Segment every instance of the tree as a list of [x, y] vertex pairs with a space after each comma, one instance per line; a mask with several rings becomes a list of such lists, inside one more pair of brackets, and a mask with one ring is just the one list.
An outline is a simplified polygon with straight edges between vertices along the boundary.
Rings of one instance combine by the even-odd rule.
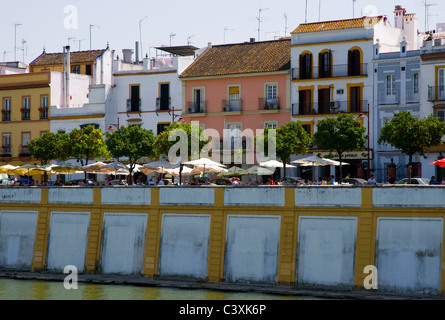
[[[184, 162], [195, 158], [199, 158], [200, 154], [204, 147], [210, 143], [210, 140], [204, 135], [203, 130], [196, 126], [193, 128], [191, 124], [179, 124], [178, 122], [174, 122], [163, 132], [159, 134], [154, 143], [154, 151], [157, 157], [168, 156], [172, 149], [181, 142], [184, 143], [180, 138], [186, 139], [187, 146], [183, 145], [183, 150], [178, 149], [175, 155], [177, 157], [181, 157], [180, 152], [186, 153], [186, 159], [180, 159]], [[174, 141], [170, 141], [168, 137], [172, 134], [175, 137]], [[193, 148], [193, 144], [199, 141], [197, 148]], [[194, 129], [196, 136], [191, 134]]]
[[[31, 156], [36, 159], [40, 161], [42, 165], [46, 165], [50, 163], [51, 160], [65, 160], [69, 158], [69, 154], [66, 147], [68, 145], [66, 142], [68, 138], [67, 134], [63, 133], [58, 133], [46, 132], [40, 137], [34, 139], [29, 142], [28, 146]], [[47, 179], [47, 175], [45, 172], [44, 178], [45, 182]]]
[[[422, 119], [418, 119], [409, 112], [407, 111], [402, 111], [394, 114], [394, 118], [389, 122], [386, 123], [381, 129], [380, 136], [378, 140], [378, 144], [388, 144], [401, 151], [409, 157], [409, 168], [412, 168], [413, 156], [416, 154], [423, 156], [428, 153], [430, 148], [442, 144], [441, 138], [445, 135], [445, 124], [438, 118], [431, 114], [426, 118]], [[409, 170], [409, 178], [411, 178], [411, 170]]]
[[317, 124], [317, 131], [314, 135], [313, 140], [315, 145], [317, 145], [324, 150], [328, 150], [331, 154], [333, 150], [339, 155], [340, 167], [340, 184], [342, 181], [342, 157], [345, 152], [360, 151], [365, 148], [365, 141], [367, 137], [365, 134], [366, 128], [362, 126], [360, 120], [355, 117], [351, 114], [341, 114], [337, 117], [328, 117], [324, 119]]
[[257, 136], [256, 140], [260, 139], [265, 151], [270, 158], [269, 149], [269, 145], [275, 147], [276, 154], [282, 161], [284, 165], [284, 178], [286, 178], [286, 164], [289, 162], [292, 155], [306, 154], [311, 143], [311, 137], [303, 127], [300, 121], [293, 121], [281, 126], [276, 129], [276, 139], [271, 139], [270, 128], [266, 128], [262, 136]]
[[153, 131], [142, 128], [140, 124], [127, 127], [122, 127], [112, 133], [106, 133], [106, 144], [109, 151], [114, 158], [119, 159], [117, 158], [128, 157], [131, 182], [133, 182], [133, 172], [137, 164], [142, 157], [150, 157], [154, 155], [154, 150], [153, 146], [155, 139]]
[[87, 127], [82, 129], [73, 129], [69, 134], [70, 156], [78, 160], [81, 164], [81, 166], [87, 165], [90, 159], [100, 158], [109, 159], [110, 155], [103, 138], [104, 134], [100, 129], [96, 129], [93, 125]]

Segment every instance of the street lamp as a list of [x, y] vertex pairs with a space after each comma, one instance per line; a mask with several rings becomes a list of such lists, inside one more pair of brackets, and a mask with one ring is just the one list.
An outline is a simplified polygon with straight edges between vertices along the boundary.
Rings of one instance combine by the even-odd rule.
[[120, 128], [119, 122], [119, 118], [117, 118], [117, 124], [110, 124], [109, 129], [108, 127], [108, 131], [114, 131], [115, 129], [119, 130]]
[[180, 119], [177, 121], [182, 122], [186, 121], [182, 118], [182, 115], [178, 114], [179, 115], [175, 115], [175, 111], [179, 110], [177, 111], [181, 110], [179, 109], [172, 108], [172, 123], [174, 123], [176, 118]]
[[370, 179], [370, 126], [369, 107], [369, 103], [368, 106], [368, 111], [362, 111], [359, 116], [359, 119], [364, 119], [366, 114], [367, 119], [368, 137], [367, 146], [368, 144], [367, 151], [367, 179]]

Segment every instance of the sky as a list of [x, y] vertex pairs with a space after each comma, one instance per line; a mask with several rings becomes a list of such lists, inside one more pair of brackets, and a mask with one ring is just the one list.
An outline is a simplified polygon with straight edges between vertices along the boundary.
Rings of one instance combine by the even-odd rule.
[[425, 29], [425, 1], [429, 4], [428, 24], [430, 30], [435, 29], [437, 23], [445, 22], [445, 0], [352, 0], [227, 0], [223, 1], [209, 0], [179, 0], [159, 1], [147, 0], [143, 1], [127, 0], [120, 1], [112, 0], [42, 0], [36, 1], [26, 0], [0, 0], [2, 16], [0, 20], [0, 61], [11, 61], [18, 60], [29, 63], [39, 56], [45, 47], [47, 53], [62, 52], [64, 46], [71, 45], [73, 51], [92, 49], [105, 49], [108, 43], [118, 56], [122, 56], [122, 49], [134, 49], [136, 40], [142, 43], [143, 54], [152, 57], [157, 55], [156, 47], [167, 46], [192, 45], [199, 48], [205, 47], [209, 43], [216, 44], [245, 42], [252, 38], [262, 41], [289, 35], [300, 23], [344, 19], [369, 15], [386, 15], [392, 24], [395, 5], [402, 5], [410, 13], [418, 13], [418, 28], [422, 33]]

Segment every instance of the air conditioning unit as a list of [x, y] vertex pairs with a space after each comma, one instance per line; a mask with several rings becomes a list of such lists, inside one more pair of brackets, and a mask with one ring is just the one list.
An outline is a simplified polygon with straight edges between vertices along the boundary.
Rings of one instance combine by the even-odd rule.
[[230, 111], [230, 107], [226, 106], [224, 107], [223, 108], [223, 112], [229, 112]]
[[340, 102], [336, 101], [337, 102], [331, 102], [330, 106], [331, 112], [338, 112], [341, 106], [340, 107]]
[[278, 109], [278, 103], [274, 102], [275, 103], [269, 103], [269, 109], [273, 109], [274, 110]]

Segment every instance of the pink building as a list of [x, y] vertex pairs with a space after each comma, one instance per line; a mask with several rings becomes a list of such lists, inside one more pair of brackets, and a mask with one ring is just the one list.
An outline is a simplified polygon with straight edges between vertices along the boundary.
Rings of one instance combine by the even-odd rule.
[[268, 127], [275, 128], [289, 122], [291, 118], [290, 87], [291, 76], [290, 65], [290, 39], [285, 38], [277, 41], [252, 42], [224, 45], [218, 45], [210, 47], [202, 54], [180, 75], [183, 85], [183, 117], [186, 122], [199, 121], [201, 129], [216, 129], [222, 138], [224, 129], [231, 130], [232, 148], [235, 140], [239, 139], [244, 142], [243, 147], [246, 152], [246, 138], [239, 134], [247, 129], [251, 130], [256, 134], [258, 130]]

